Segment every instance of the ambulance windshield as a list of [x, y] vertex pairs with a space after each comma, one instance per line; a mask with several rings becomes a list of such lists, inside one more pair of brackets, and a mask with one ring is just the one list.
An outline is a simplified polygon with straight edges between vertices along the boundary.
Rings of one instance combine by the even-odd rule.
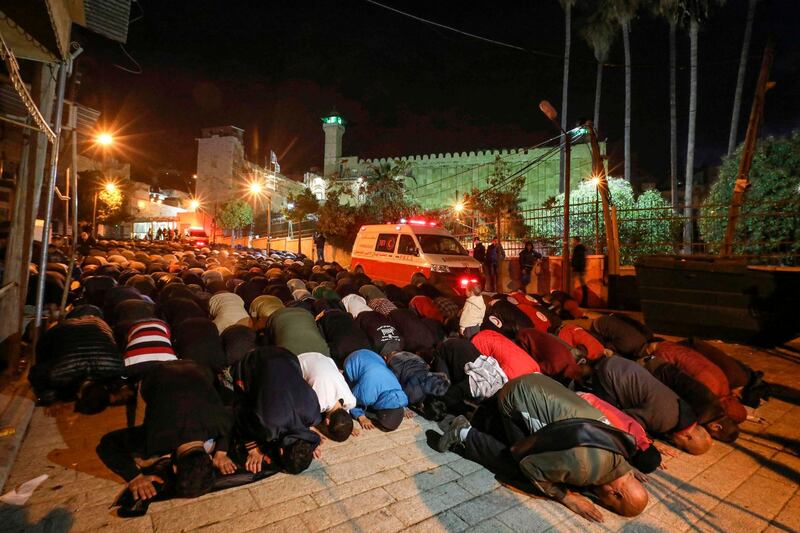
[[417, 234], [416, 236], [424, 253], [435, 254], [468, 256], [469, 254], [461, 244], [454, 238], [446, 235], [424, 234]]

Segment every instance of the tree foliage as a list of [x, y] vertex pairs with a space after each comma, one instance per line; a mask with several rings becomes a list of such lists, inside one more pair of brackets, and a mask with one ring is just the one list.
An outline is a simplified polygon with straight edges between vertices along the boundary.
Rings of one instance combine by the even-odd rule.
[[[734, 240], [734, 253], [757, 256], [770, 255], [797, 255], [800, 251], [800, 130], [794, 132], [788, 137], [770, 137], [761, 142], [756, 151], [750, 172], [750, 186], [745, 194], [745, 199]], [[742, 149], [741, 145], [732, 155], [723, 159], [718, 178], [712, 185], [709, 194], [700, 210], [699, 230], [703, 239], [708, 244], [710, 253], [717, 252], [725, 234], [728, 211], [732, 196]], [[797, 259], [788, 259], [784, 262], [795, 264]]]
[[353, 187], [352, 182], [345, 180], [332, 180], [326, 193], [326, 201], [319, 209], [317, 227], [334, 246], [349, 249], [354, 242], [359, 228], [363, 225], [391, 222], [416, 214], [420, 207], [407, 196], [404, 180], [410, 178], [410, 164], [406, 161], [396, 160], [391, 163], [385, 163], [371, 166], [368, 173], [361, 178], [360, 185]]
[[520, 194], [525, 184], [525, 174], [513, 175], [507, 162], [497, 156], [493, 164], [492, 170], [487, 178], [487, 187], [482, 190], [475, 188], [467, 195], [465, 203], [477, 211], [486, 223], [494, 226], [494, 234], [503, 237], [520, 237], [527, 232], [522, 215], [521, 199]]
[[[630, 184], [622, 178], [608, 178], [611, 201], [617, 210], [621, 258], [622, 264], [631, 264], [641, 255], [660, 253], [672, 253], [680, 233], [680, 220], [675, 218], [670, 205], [656, 190], [647, 191], [636, 197]], [[597, 227], [601, 253], [605, 253], [606, 232], [603, 219], [601, 203], [594, 182], [586, 180], [580, 183], [570, 194], [570, 236], [580, 236], [589, 249], [594, 242]], [[563, 215], [564, 195], [560, 194], [545, 202], [544, 213], [532, 222], [531, 238], [548, 245], [556, 254], [561, 248], [563, 229]]]
[[306, 188], [300, 193], [290, 193], [287, 198], [287, 205], [292, 204], [293, 206], [290, 210], [288, 207], [283, 209], [283, 214], [286, 219], [291, 221], [295, 224], [300, 224], [310, 215], [315, 215], [319, 212], [320, 205], [318, 200], [311, 190]]
[[242, 199], [234, 199], [225, 203], [217, 213], [216, 221], [217, 225], [223, 229], [232, 231], [239, 230], [250, 225], [253, 221], [253, 210], [251, 205]]

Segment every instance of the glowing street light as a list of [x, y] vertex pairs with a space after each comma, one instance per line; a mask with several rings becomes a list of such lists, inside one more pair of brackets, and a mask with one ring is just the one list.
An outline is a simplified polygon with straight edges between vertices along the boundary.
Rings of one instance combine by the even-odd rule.
[[459, 201], [455, 204], [454, 209], [454, 210], [456, 213], [460, 213], [464, 211], [465, 207], [464, 203], [460, 201]]
[[295, 204], [291, 202], [287, 203], [287, 209], [291, 210], [292, 209], [295, 207]]
[[262, 187], [260, 183], [256, 182], [252, 182], [249, 187], [250, 192], [254, 195], [259, 195], [262, 191]]
[[117, 188], [116, 184], [112, 182], [111, 182], [104, 184], [104, 188], [107, 192], [112, 193], [116, 192]]
[[200, 206], [200, 204], [199, 200], [195, 199], [192, 199], [190, 202], [190, 208], [192, 211], [196, 211]]
[[104, 132], [99, 134], [96, 138], [97, 143], [103, 146], [110, 146], [114, 141], [113, 137], [110, 133]]
[[596, 189], [599, 186], [600, 182], [600, 178], [596, 176], [593, 176], [590, 181]]

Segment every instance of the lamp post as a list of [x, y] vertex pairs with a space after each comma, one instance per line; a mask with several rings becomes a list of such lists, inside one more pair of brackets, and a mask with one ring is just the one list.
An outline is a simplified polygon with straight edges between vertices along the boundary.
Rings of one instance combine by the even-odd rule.
[[542, 100], [539, 105], [539, 109], [564, 136], [564, 143], [563, 147], [564, 157], [564, 205], [563, 228], [562, 257], [562, 289], [569, 294], [570, 280], [570, 274], [569, 270], [570, 260], [569, 237], [570, 237], [569, 226], [570, 175], [571, 152], [570, 135], [561, 126], [557, 120], [558, 113], [548, 100]]
[[[92, 236], [96, 236], [96, 225], [97, 203], [99, 193], [101, 189], [97, 188], [95, 191], [93, 201], [92, 227]], [[114, 183], [110, 182], [104, 185], [103, 189], [111, 194], [117, 190], [117, 187]]]
[[594, 186], [596, 194], [595, 197], [595, 218], [594, 222], [595, 230], [595, 254], [601, 255], [599, 240], [599, 192], [600, 178], [596, 176], [591, 179]]
[[251, 219], [250, 229], [250, 233], [248, 241], [248, 248], [252, 246], [252, 243], [254, 231], [254, 226], [257, 203], [256, 205], [256, 201], [262, 192], [262, 186], [258, 181], [254, 181], [249, 185], [249, 189], [252, 200], [253, 212]]
[[[100, 132], [95, 139], [95, 144], [101, 148], [102, 152], [102, 171], [105, 178], [106, 166], [107, 149], [113, 144], [114, 140], [112, 134], [107, 132]], [[96, 189], [94, 194], [93, 209], [91, 233], [93, 237], [97, 237], [96, 226], [96, 219], [97, 201], [99, 189]], [[113, 192], [116, 190], [116, 186], [112, 183], [108, 183], [104, 186], [108, 192]]]

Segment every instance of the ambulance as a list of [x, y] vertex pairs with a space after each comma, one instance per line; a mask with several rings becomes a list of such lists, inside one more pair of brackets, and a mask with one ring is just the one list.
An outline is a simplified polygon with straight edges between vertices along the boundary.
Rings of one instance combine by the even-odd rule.
[[410, 283], [412, 275], [420, 273], [433, 282], [443, 281], [461, 293], [469, 283], [482, 283], [482, 265], [469, 255], [468, 251], [445, 229], [440, 227], [437, 222], [416, 218], [402, 219], [396, 224], [366, 225], [361, 227], [356, 238], [351, 255], [351, 271], [362, 271], [371, 278], [395, 284], [401, 287]]

